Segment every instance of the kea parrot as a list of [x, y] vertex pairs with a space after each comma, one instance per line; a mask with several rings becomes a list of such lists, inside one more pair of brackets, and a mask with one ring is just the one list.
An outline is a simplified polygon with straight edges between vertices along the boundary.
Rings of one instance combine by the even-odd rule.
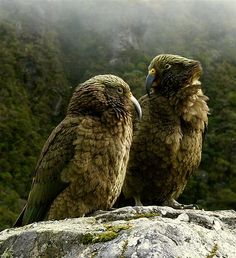
[[202, 71], [201, 62], [176, 55], [168, 54], [163, 54], [155, 57], [151, 62], [148, 68], [148, 75], [146, 79], [146, 87], [147, 95], [144, 95], [139, 101], [142, 109], [143, 115], [141, 120], [135, 123], [133, 141], [130, 152], [130, 159], [128, 164], [126, 176], [122, 192], [125, 198], [134, 200], [136, 205], [164, 205], [176, 208], [193, 208], [196, 206], [191, 204], [187, 205], [181, 204], [176, 201], [183, 191], [189, 178], [198, 167], [201, 160], [202, 145], [208, 122], [209, 109], [206, 102], [209, 98], [204, 95], [201, 86], [200, 78]]
[[83, 216], [99, 209], [107, 209], [111, 208], [121, 191], [125, 176], [129, 155], [133, 131], [132, 117], [134, 106], [140, 118], [141, 116], [141, 109], [138, 102], [131, 92], [128, 84], [118, 77], [113, 75], [98, 75], [86, 81], [78, 86], [75, 90], [69, 103], [66, 116], [52, 132], [43, 147], [36, 166], [31, 188], [26, 205], [15, 223], [15, 226], [22, 226], [33, 222], [45, 220], [53, 220]]

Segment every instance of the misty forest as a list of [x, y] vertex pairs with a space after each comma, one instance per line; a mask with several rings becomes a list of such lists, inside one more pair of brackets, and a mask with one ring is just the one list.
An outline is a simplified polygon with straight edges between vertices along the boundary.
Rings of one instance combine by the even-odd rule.
[[204, 92], [210, 99], [208, 103], [210, 111], [208, 131], [204, 145], [201, 166], [189, 182], [179, 201], [183, 203], [196, 203], [199, 207], [207, 210], [226, 209], [236, 209], [236, 39], [236, 2], [224, 0], [161, 0], [157, 1], [141, 0], [22, 0], [0, 0], [0, 128], [1, 132], [0, 153], [0, 229], [10, 227], [25, 203], [30, 189], [34, 169], [43, 144], [54, 127], [61, 121], [64, 116], [69, 99], [74, 89], [78, 84], [95, 75], [109, 73], [120, 76], [129, 84], [134, 94], [138, 98], [145, 94], [144, 84], [148, 65], [153, 57], [162, 53], [177, 54], [201, 61], [204, 73], [201, 79]]

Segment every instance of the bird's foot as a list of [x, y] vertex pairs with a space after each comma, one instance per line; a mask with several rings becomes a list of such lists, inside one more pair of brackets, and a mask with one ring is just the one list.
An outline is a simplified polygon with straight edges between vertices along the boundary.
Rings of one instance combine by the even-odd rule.
[[167, 206], [171, 207], [175, 209], [199, 209], [199, 207], [195, 204], [190, 204], [188, 205], [182, 204], [173, 199], [169, 199], [165, 201], [164, 201], [162, 205], [165, 206]]
[[143, 205], [140, 199], [140, 196], [135, 196], [134, 198], [135, 202], [135, 206], [143, 206]]

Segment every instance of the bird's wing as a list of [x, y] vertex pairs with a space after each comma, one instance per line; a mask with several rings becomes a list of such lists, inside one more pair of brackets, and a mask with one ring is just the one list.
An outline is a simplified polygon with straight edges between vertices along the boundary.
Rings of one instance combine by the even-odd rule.
[[36, 167], [31, 189], [29, 196], [28, 201], [21, 214], [17, 220], [14, 226], [19, 226], [23, 224], [28, 224], [32, 222], [37, 221], [43, 220], [52, 202], [60, 192], [64, 190], [69, 183], [61, 181], [61, 173], [63, 169], [65, 169], [69, 162], [72, 158], [74, 154], [74, 150], [73, 141], [76, 136], [76, 129], [80, 122], [78, 118], [65, 118], [53, 131], [46, 142], [43, 148], [41, 153]]

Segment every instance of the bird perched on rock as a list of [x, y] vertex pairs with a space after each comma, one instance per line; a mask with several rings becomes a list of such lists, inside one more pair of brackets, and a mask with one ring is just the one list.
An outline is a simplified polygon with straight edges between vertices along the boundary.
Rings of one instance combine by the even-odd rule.
[[42, 220], [60, 219], [83, 216], [98, 209], [107, 209], [111, 207], [120, 193], [124, 180], [131, 142], [133, 129], [132, 130], [132, 115], [133, 103], [139, 116], [141, 116], [141, 109], [137, 101], [132, 95], [128, 85], [119, 77], [112, 75], [98, 75], [86, 81], [77, 87], [70, 101], [65, 118], [52, 132], [44, 146], [35, 169], [35, 174], [32, 184], [27, 203], [14, 226], [19, 226]]
[[134, 131], [134, 138], [130, 153], [130, 160], [128, 165], [126, 178], [123, 188], [123, 192], [126, 198], [134, 197], [136, 205], [167, 205], [176, 208], [190, 208], [194, 205], [183, 205], [175, 201], [183, 191], [189, 178], [198, 167], [201, 159], [202, 144], [208, 120], [208, 114], [209, 110], [206, 102], [208, 99], [203, 93], [201, 89], [201, 84], [199, 80], [202, 70], [201, 64], [197, 61], [185, 58], [177, 55], [163, 54], [155, 57], [151, 62], [149, 66], [149, 73], [146, 80], [146, 85], [147, 95], [143, 96], [139, 101], [143, 112], [142, 120], [136, 123]]

